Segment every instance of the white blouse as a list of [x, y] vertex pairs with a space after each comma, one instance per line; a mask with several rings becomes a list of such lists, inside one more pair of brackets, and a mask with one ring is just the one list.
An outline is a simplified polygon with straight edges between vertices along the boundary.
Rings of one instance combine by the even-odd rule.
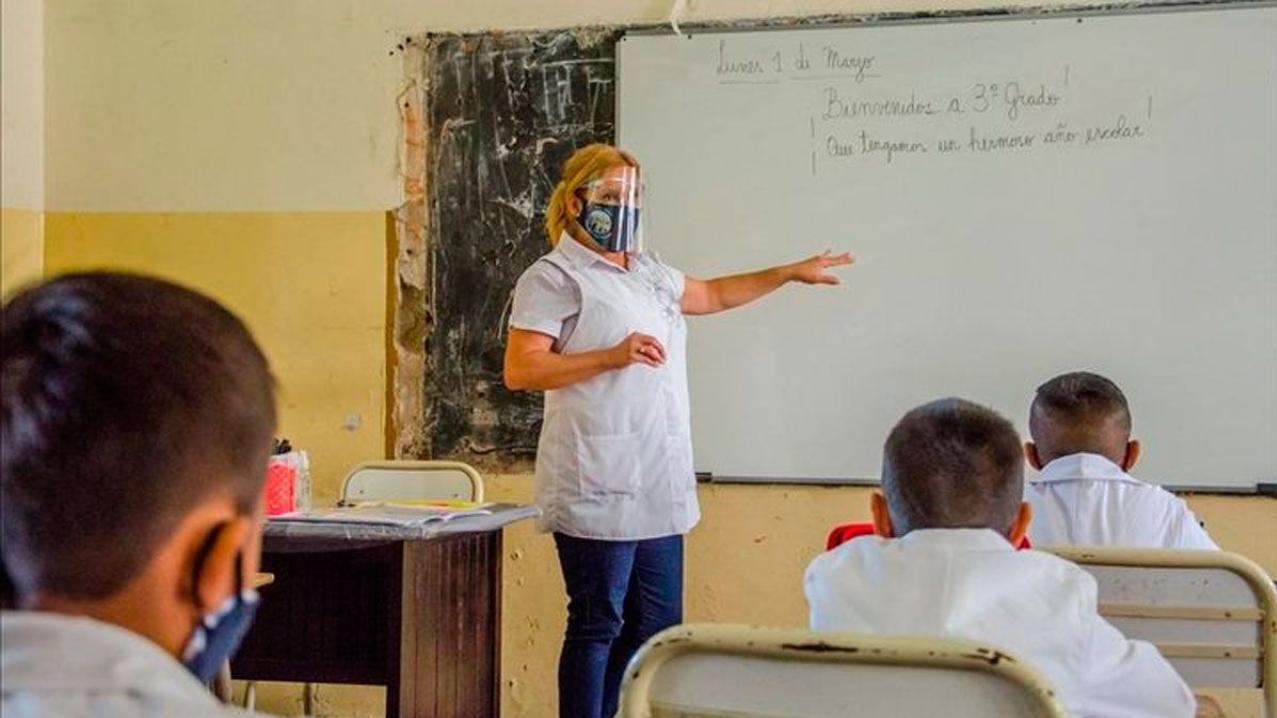
[[680, 306], [685, 286], [684, 275], [649, 254], [629, 255], [629, 270], [614, 265], [565, 233], [555, 249], [535, 262], [517, 281], [509, 326], [554, 337], [554, 350], [566, 355], [611, 348], [635, 331], [656, 337], [667, 350], [663, 367], [633, 364], [563, 388], [546, 392], [543, 423], [536, 461], [536, 492], [541, 529], [582, 538], [637, 540], [687, 533], [700, 518], [692, 457], [686, 365], [686, 325]]

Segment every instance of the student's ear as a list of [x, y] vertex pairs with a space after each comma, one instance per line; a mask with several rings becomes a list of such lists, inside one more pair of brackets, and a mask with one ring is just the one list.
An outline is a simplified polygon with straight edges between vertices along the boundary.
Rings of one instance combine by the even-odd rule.
[[1123, 471], [1128, 472], [1135, 466], [1142, 454], [1142, 444], [1137, 440], [1131, 440], [1127, 442], [1125, 456], [1121, 467]]
[[1035, 443], [1031, 441], [1024, 442], [1024, 452], [1026, 460], [1032, 468], [1039, 471], [1043, 468], [1043, 464], [1038, 453]]
[[238, 584], [242, 587], [247, 587], [258, 563], [251, 553], [259, 540], [255, 533], [255, 521], [252, 517], [236, 516], [213, 524], [195, 544], [186, 561], [186, 575], [190, 577], [192, 599], [200, 613], [207, 613], [215, 609], [236, 591], [236, 571], [240, 572]]
[[870, 505], [874, 528], [876, 535], [886, 538], [894, 538], [895, 534], [884, 495], [880, 491], [876, 491], [871, 495]]
[[1031, 523], [1033, 512], [1031, 505], [1027, 502], [1022, 502], [1013, 521], [1007, 536], [1010, 543], [1014, 546], [1019, 547], [1025, 536]]

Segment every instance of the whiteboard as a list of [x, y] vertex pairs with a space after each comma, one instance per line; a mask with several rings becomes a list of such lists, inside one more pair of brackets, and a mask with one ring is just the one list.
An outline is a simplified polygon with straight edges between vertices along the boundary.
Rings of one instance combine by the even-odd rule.
[[719, 476], [814, 480], [874, 479], [879, 475], [882, 441], [905, 410], [931, 399], [959, 395], [995, 408], [1025, 429], [1034, 387], [1060, 372], [1087, 368], [1114, 379], [1132, 402], [1135, 435], [1146, 443], [1138, 476], [1175, 487], [1248, 487], [1277, 480], [1277, 10], [1267, 4], [1198, 10], [704, 33], [686, 36], [629, 34], [618, 43], [618, 144], [636, 153], [646, 173], [645, 236], [665, 261], [702, 279], [785, 262], [830, 248], [855, 250], [858, 260], [839, 289], [792, 287], [747, 308], [690, 322], [689, 369], [697, 469]]

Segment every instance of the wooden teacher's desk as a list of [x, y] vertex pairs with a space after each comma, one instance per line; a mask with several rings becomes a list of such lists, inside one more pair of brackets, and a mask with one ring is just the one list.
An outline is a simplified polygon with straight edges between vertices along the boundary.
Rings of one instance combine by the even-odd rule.
[[464, 716], [498, 716], [500, 703], [500, 638], [502, 530], [505, 525], [536, 516], [536, 508], [497, 504], [490, 515], [459, 518], [423, 527], [267, 523], [261, 570], [274, 575], [274, 582], [263, 590], [263, 599], [253, 626], [231, 665], [235, 679], [386, 685], [386, 715], [407, 717]]

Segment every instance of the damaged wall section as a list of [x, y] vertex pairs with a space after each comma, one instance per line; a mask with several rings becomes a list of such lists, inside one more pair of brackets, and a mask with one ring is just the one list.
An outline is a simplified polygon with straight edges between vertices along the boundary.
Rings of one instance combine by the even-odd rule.
[[502, 361], [512, 290], [520, 273], [547, 250], [543, 211], [564, 160], [576, 148], [594, 142], [611, 142], [614, 122], [614, 46], [620, 30], [577, 30], [547, 32], [424, 36], [405, 43], [409, 82], [400, 103], [405, 155], [401, 158], [406, 201], [397, 214], [397, 299], [393, 358], [395, 455], [407, 458], [455, 458], [490, 469], [517, 467], [534, 453], [541, 422], [541, 394], [509, 392], [502, 383]]

